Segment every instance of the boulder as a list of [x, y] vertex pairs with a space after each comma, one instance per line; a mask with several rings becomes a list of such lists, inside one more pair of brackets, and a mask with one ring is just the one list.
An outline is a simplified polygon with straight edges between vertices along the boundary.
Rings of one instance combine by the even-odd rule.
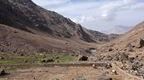
[[4, 69], [1, 69], [0, 72], [0, 76], [3, 76], [7, 74]]
[[127, 51], [132, 52], [134, 51], [134, 44], [133, 46], [130, 42], [127, 46]]
[[109, 51], [110, 52], [114, 50], [115, 49], [109, 48], [108, 52]]
[[95, 69], [97, 69], [97, 66], [94, 64], [91, 66]]
[[91, 54], [96, 54], [96, 48], [89, 48], [84, 51]]
[[116, 75], [118, 74], [116, 70], [112, 70], [112, 72], [115, 76]]
[[79, 59], [79, 61], [88, 61], [89, 58], [86, 56], [80, 56]]
[[112, 68], [112, 65], [111, 64], [107, 64], [105, 67], [108, 69]]
[[140, 39], [139, 46], [140, 44], [139, 48], [140, 48], [144, 47], [144, 40], [142, 39]]
[[0, 60], [3, 60], [4, 58], [5, 57], [0, 57]]

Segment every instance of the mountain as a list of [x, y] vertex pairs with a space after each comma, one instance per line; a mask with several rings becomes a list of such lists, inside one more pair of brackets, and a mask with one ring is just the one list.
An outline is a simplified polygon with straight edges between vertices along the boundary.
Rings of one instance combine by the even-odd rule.
[[[87, 30], [88, 29], [85, 29], [80, 25], [73, 22], [69, 19], [64, 17], [61, 15], [55, 12], [46, 10], [40, 7], [35, 4], [30, 0], [1, 0], [0, 3], [1, 3], [0, 8], [0, 23], [3, 24], [19, 29], [36, 34], [40, 34], [49, 36], [58, 37], [70, 38], [79, 39], [89, 42], [96, 42], [96, 40], [94, 36], [93, 38], [92, 34], [89, 34]], [[99, 37], [95, 37], [97, 38], [99, 38]]]
[[136, 50], [140, 48], [140, 46], [144, 46], [143, 42], [144, 40], [144, 22], [141, 22], [141, 23], [137, 25], [132, 29], [124, 34], [120, 37], [116, 39], [107, 45], [108, 46], [109, 44], [109, 47], [112, 47], [119, 50], [124, 50], [125, 48], [125, 50], [129, 48], [131, 48], [136, 49]]
[[[79, 49], [89, 47], [89, 46], [87, 42], [92, 42], [96, 43], [109, 41], [109, 35], [104, 34], [97, 31], [94, 31], [83, 28], [80, 24], [77, 24], [70, 20], [71, 19], [66, 18], [59, 14], [55, 12], [44, 9], [39, 6], [38, 6], [35, 4], [30, 0], [0, 0], [0, 21], [1, 45], [0, 44], [1, 51], [23, 52], [45, 51], [50, 52], [49, 50], [54, 51], [64, 51], [62, 52], [69, 51], [71, 52], [77, 49], [77, 50], [81, 50]], [[69, 47], [68, 49], [66, 48]], [[55, 50], [52, 49], [57, 49]], [[17, 32], [18, 30], [18, 34]]]
[[83, 53], [83, 54], [85, 53], [85, 49], [86, 49], [91, 46], [87, 43], [82, 41], [75, 41], [68, 39], [58, 39], [50, 37], [42, 36], [43, 35], [38, 35], [31, 33], [15, 28], [11, 27], [6, 25], [0, 24], [0, 50], [1, 52], [20, 53], [24, 54], [41, 53], [45, 52], [52, 53], [77, 53], [75, 54]]
[[92, 35], [90, 36], [94, 36], [93, 37], [96, 41], [103, 42], [110, 42], [110, 41], [115, 39], [121, 35], [117, 34], [105, 34], [97, 31], [89, 30], [87, 31]]

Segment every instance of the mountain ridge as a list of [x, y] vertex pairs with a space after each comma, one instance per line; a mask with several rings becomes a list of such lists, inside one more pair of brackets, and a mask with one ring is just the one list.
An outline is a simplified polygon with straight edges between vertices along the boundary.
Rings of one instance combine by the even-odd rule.
[[[57, 41], [58, 41], [59, 44], [67, 46], [66, 45], [66, 40], [68, 40], [70, 44], [71, 42], [74, 43], [76, 43], [70, 47], [72, 48], [69, 49], [73, 49], [72, 47], [78, 46], [77, 48], [79, 49], [89, 47], [85, 45], [89, 44], [90, 43], [94, 43], [107, 42], [111, 40], [108, 36], [110, 36], [96, 31], [89, 30], [85, 28], [84, 28], [79, 24], [74, 23], [74, 22], [67, 18], [66, 18], [59, 14], [55, 12], [47, 10], [38, 6], [30, 0], [0, 0], [0, 20], [0, 24], [3, 24], [8, 26], [4, 28], [13, 28], [17, 30], [22, 31], [21, 35], [22, 35], [26, 34], [24, 33], [30, 34], [36, 36], [38, 36], [33, 39], [38, 39], [42, 37], [48, 38], [49, 40], [41, 40], [34, 44], [34, 45], [36, 44], [40, 46], [45, 49], [44, 51], [50, 48], [54, 48], [57, 46], [60, 46], [57, 48], [61, 49], [61, 46], [63, 49], [61, 50], [67, 49], [67, 47], [56, 45]], [[18, 45], [19, 43], [32, 44], [33, 44], [33, 42], [30, 43], [26, 43], [20, 39], [20, 42], [18, 43], [10, 43], [13, 44]], [[43, 44], [43, 45], [41, 44], [45, 41], [46, 43], [48, 41], [52, 43], [46, 44], [48, 45]], [[26, 37], [27, 42], [27, 41], [31, 41], [31, 39], [30, 37]], [[37, 47], [32, 46], [35, 50], [31, 50], [31, 51], [35, 51], [37, 49]], [[13, 34], [12, 36], [21, 36], [19, 35], [18, 35]], [[50, 40], [54, 40], [53, 39], [53, 37], [55, 42], [52, 42]], [[60, 41], [59, 43], [59, 40], [63, 40], [64, 41]], [[17, 48], [18, 48], [18, 46], [14, 46]], [[81, 47], [84, 45], [86, 47]], [[3, 32], [2, 35], [5, 35]], [[81, 46], [78, 45], [81, 45], [81, 43], [82, 43], [82, 46]], [[38, 48], [38, 50], [42, 48]], [[83, 45], [83, 42], [85, 44]], [[46, 48], [43, 47], [47, 46], [46, 47]], [[74, 51], [76, 49], [75, 47]], [[23, 38], [25, 39], [24, 36]], [[5, 50], [8, 51], [10, 50]], [[2, 25], [1, 27], [3, 27]], [[27, 34], [26, 36], [28, 36]], [[22, 37], [18, 37], [20, 38]], [[24, 49], [26, 49], [25, 47]], [[11, 50], [11, 47], [10, 48]]]
[[105, 46], [106, 49], [108, 47], [113, 49], [116, 50], [120, 51], [119, 50], [121, 51], [126, 50], [130, 50], [128, 49], [133, 50], [135, 50], [139, 52], [140, 49], [144, 49], [143, 48], [139, 48], [139, 47], [144, 45], [143, 44], [142, 42], [144, 41], [144, 35], [143, 37], [144, 33], [144, 22], [142, 22], [134, 26], [134, 28], [124, 34], [123, 34], [118, 38], [114, 40], [109, 43], [105, 44], [103, 47]]

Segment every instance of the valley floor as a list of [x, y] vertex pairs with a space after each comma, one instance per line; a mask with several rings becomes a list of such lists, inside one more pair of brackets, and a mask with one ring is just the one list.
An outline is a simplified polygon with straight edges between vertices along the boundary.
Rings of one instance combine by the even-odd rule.
[[72, 67], [49, 67], [35, 68], [31, 69], [19, 70], [15, 72], [8, 76], [8, 78], [2, 78], [5, 80], [95, 80], [102, 76], [103, 74], [103, 77], [108, 70], [104, 69], [100, 68], [102, 69], [95, 69], [92, 67], [84, 66], [86, 67], [77, 67], [79, 66], [75, 67], [74, 66]]
[[[63, 64], [59, 66], [57, 65], [58, 66], [41, 67], [33, 67], [32, 69], [32, 67], [28, 69], [18, 69], [14, 71], [11, 72], [10, 75], [5, 76], [2, 78], [0, 78], [0, 80], [144, 80], [142, 79], [129, 74], [121, 69], [115, 64], [112, 64], [112, 66], [110, 69], [103, 65], [105, 64], [107, 63], [96, 63], [95, 61], [95, 66], [91, 65], [91, 63], [87, 63], [87, 62], [85, 63], [81, 63], [83, 64], [78, 63], [74, 64], [70, 63], [72, 64], [68, 66], [67, 64]], [[102, 65], [99, 64], [104, 64]]]

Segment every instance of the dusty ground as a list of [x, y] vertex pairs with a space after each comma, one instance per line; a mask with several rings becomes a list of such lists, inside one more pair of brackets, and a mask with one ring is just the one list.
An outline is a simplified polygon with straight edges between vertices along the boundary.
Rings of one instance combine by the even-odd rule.
[[98, 68], [100, 69], [95, 69], [91, 67], [46, 67], [48, 68], [42, 67], [44, 68], [27, 69], [23, 70], [19, 70], [15, 72], [8, 76], [10, 77], [4, 80], [97, 80], [99, 76], [100, 76], [104, 75], [107, 71], [106, 69]]
[[82, 65], [76, 66], [73, 65], [69, 66], [65, 66], [67, 65], [63, 66], [43, 67], [32, 67], [28, 69], [18, 69], [14, 71], [12, 71], [9, 73], [11, 74], [6, 76], [0, 77], [0, 80], [144, 80], [141, 77], [135, 76], [123, 70], [119, 67], [120, 64], [116, 62], [117, 63], [113, 62], [115, 63], [112, 63], [112, 67], [110, 68], [105, 67], [96, 65], [96, 67], [92, 67], [91, 65], [87, 66]]

